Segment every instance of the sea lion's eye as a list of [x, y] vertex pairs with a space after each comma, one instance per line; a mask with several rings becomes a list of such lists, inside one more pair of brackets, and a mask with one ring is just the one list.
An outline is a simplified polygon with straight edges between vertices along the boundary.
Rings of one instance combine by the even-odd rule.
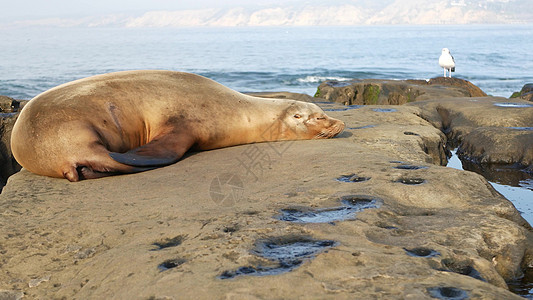
[[326, 120], [326, 118], [324, 117], [318, 117], [315, 119], [320, 120]]
[[295, 113], [294, 118], [299, 119], [301, 118], [301, 115], [300, 114], [296, 114]]

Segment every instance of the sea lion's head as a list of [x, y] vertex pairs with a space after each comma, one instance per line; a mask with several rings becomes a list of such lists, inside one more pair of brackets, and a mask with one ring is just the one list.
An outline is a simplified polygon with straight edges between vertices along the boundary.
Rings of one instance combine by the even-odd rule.
[[337, 135], [343, 131], [346, 125], [340, 120], [328, 116], [320, 107], [313, 103], [293, 101], [285, 111], [281, 119], [284, 129], [284, 134], [286, 139], [293, 139], [297, 140], [306, 139], [318, 139], [331, 138]]

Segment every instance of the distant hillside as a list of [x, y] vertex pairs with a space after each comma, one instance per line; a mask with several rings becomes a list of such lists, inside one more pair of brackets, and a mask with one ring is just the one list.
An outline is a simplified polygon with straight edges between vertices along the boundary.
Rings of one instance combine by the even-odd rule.
[[232, 8], [168, 11], [150, 11], [141, 13], [137, 15], [119, 14], [71, 19], [67, 18], [56, 18], [20, 21], [6, 25], [15, 26], [40, 26], [44, 25], [66, 27], [76, 26], [105, 27], [174, 27], [197, 26], [297, 26], [342, 25], [399, 24], [488, 24], [529, 23], [533, 22], [533, 10], [531, 10], [531, 0], [395, 0], [375, 1], [361, 0], [359, 1], [335, 1], [328, 4], [321, 4], [317, 1], [309, 1], [301, 5], [258, 7], [236, 7]]

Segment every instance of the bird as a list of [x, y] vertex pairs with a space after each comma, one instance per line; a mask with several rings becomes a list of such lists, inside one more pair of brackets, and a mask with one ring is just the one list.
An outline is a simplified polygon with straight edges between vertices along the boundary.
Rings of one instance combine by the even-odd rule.
[[450, 79], [451, 77], [451, 73], [456, 71], [455, 70], [455, 62], [453, 57], [450, 53], [449, 49], [448, 48], [444, 48], [443, 47], [441, 56], [439, 58], [439, 64], [444, 70], [444, 76], [445, 78], [448, 70], [449, 74]]

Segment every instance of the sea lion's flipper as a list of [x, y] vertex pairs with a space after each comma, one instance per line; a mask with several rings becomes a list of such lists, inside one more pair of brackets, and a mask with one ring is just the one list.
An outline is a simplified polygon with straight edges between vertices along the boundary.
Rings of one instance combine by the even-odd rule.
[[190, 147], [190, 143], [186, 143], [184, 139], [174, 135], [168, 135], [152, 141], [140, 147], [136, 148], [124, 153], [110, 152], [109, 154], [111, 158], [120, 163], [136, 167], [158, 167], [168, 165], [177, 162]]
[[[94, 179], [121, 174], [124, 173], [119, 171], [111, 172], [103, 172], [88, 168], [89, 167], [82, 166], [84, 167], [78, 167], [77, 170], [78, 174], [78, 178], [79, 180], [88, 179]], [[157, 167], [131, 167], [128, 171], [127, 173], [135, 173], [142, 172], [154, 169]]]
[[175, 162], [180, 158], [174, 154], [170, 153], [167, 155], [153, 155], [151, 156], [137, 153], [137, 148], [124, 153], [110, 152], [109, 154], [114, 160], [120, 163], [132, 166], [141, 167], [152, 167], [163, 166], [171, 164]]

